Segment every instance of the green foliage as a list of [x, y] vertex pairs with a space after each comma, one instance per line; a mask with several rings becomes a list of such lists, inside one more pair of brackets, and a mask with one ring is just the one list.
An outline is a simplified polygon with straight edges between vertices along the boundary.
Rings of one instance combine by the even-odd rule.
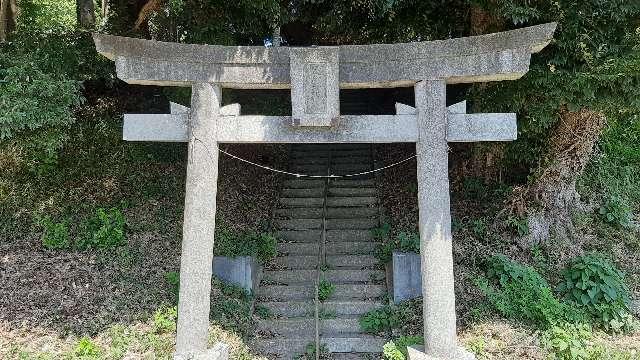
[[165, 308], [161, 308], [156, 311], [153, 316], [154, 332], [157, 333], [164, 333], [171, 332], [175, 331], [176, 327], [177, 315], [177, 307], [173, 307]]
[[245, 256], [255, 256], [264, 264], [277, 255], [277, 239], [272, 233], [264, 232], [258, 233], [254, 231], [249, 231], [240, 233], [230, 230], [223, 225], [216, 228], [216, 239], [214, 253], [218, 256], [226, 256], [230, 257]]
[[404, 360], [408, 358], [407, 347], [414, 345], [422, 345], [424, 341], [423, 337], [419, 336], [401, 336], [395, 340], [387, 342], [383, 347], [383, 355], [385, 359], [390, 360]]
[[614, 195], [609, 197], [603, 205], [599, 209], [599, 213], [607, 223], [620, 228], [627, 228], [631, 226], [632, 222], [632, 209], [620, 196]]
[[321, 279], [318, 285], [318, 297], [319, 301], [324, 301], [328, 299], [332, 296], [335, 291], [335, 285], [328, 281], [329, 280]]
[[507, 226], [520, 236], [524, 236], [528, 234], [529, 234], [529, 227], [527, 218], [523, 218], [514, 216], [509, 216], [506, 221]]
[[254, 311], [258, 316], [259, 317], [263, 319], [268, 319], [273, 318], [273, 314], [270, 309], [262, 305], [256, 305], [254, 309]]
[[490, 281], [480, 279], [476, 283], [486, 296], [488, 300], [499, 313], [508, 318], [526, 321], [542, 328], [546, 328], [567, 322], [584, 322], [585, 314], [570, 304], [562, 302], [555, 297], [547, 281], [533, 268], [513, 262], [502, 255], [490, 257], [487, 263], [487, 276]]
[[[304, 353], [296, 357], [296, 359], [301, 360], [316, 360], [316, 344], [313, 342], [311, 342], [306, 345]], [[326, 360], [331, 359], [331, 354], [327, 348], [326, 344], [320, 344], [320, 350], [318, 355], [320, 359]]]
[[564, 324], [561, 326], [553, 326], [542, 334], [541, 344], [551, 353], [550, 358], [560, 360], [585, 360], [590, 358], [589, 353], [589, 341], [592, 337], [592, 332], [590, 326], [583, 324]]
[[501, 0], [493, 2], [482, 2], [492, 15], [509, 19], [515, 24], [529, 25], [552, 21], [559, 23], [553, 42], [541, 53], [532, 58], [531, 70], [522, 80], [491, 84], [487, 87], [474, 86], [474, 97], [479, 110], [510, 111], [519, 113], [519, 140], [507, 145], [506, 166], [512, 170], [519, 169], [526, 175], [538, 162], [540, 156], [547, 144], [546, 140], [557, 120], [559, 110], [564, 107], [571, 111], [583, 108], [604, 112], [610, 122], [636, 114], [640, 109], [640, 78], [639, 74], [640, 62], [638, 22], [640, 3], [631, 1], [609, 1], [591, 0], [581, 1], [578, 7], [574, 1], [566, 0], [547, 2], [524, 2], [516, 0]]
[[382, 243], [375, 249], [375, 257], [383, 264], [390, 262], [394, 251], [409, 253], [419, 253], [420, 249], [420, 238], [418, 233], [399, 232], [392, 240], [390, 236], [391, 232], [391, 227], [388, 223], [384, 223], [380, 227], [372, 229], [372, 235], [376, 241]]
[[98, 208], [94, 216], [88, 219], [85, 225], [85, 235], [79, 238], [75, 244], [77, 248], [83, 250], [92, 248], [97, 249], [107, 249], [116, 247], [125, 243], [125, 218], [121, 211], [117, 208], [106, 209], [102, 208]]
[[575, 258], [563, 273], [564, 280], [558, 285], [558, 291], [568, 299], [587, 310], [596, 321], [609, 328], [611, 321], [615, 320], [616, 325], [629, 313], [630, 295], [624, 280], [624, 274], [610, 262], [597, 254], [589, 254]]
[[179, 272], [171, 271], [173, 272], [168, 272], [164, 274], [164, 277], [168, 284], [170, 285], [172, 292], [175, 296], [177, 299], [179, 292], [179, 287], [180, 279]]
[[389, 331], [400, 326], [402, 322], [402, 318], [396, 310], [395, 306], [386, 306], [381, 308], [372, 310], [361, 316], [359, 321], [361, 329], [366, 332], [375, 334]]
[[52, 32], [57, 31], [65, 31], [72, 30], [76, 25], [76, 1], [72, 0], [20, 0], [20, 13], [18, 21], [19, 31], [31, 30], [46, 31]]
[[70, 238], [68, 225], [67, 221], [55, 222], [48, 216], [38, 220], [38, 224], [43, 227], [44, 230], [42, 238], [42, 243], [44, 247], [51, 250], [64, 249], [68, 248], [70, 244]]
[[75, 356], [81, 359], [90, 359], [99, 358], [101, 354], [101, 350], [100, 350], [99, 346], [94, 343], [87, 337], [82, 337], [76, 345], [74, 351]]

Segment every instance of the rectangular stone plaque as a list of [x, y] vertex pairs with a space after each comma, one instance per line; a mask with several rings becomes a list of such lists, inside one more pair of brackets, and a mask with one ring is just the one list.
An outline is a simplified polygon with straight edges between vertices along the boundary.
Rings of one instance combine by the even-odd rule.
[[290, 48], [290, 65], [293, 126], [316, 126], [327, 127], [336, 122], [339, 116], [339, 53], [337, 47], [325, 47], [319, 48], [312, 47], [308, 48]]

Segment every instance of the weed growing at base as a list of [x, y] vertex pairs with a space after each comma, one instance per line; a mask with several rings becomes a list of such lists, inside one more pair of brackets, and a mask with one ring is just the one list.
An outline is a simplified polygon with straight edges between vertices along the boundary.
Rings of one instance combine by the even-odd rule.
[[332, 296], [335, 291], [335, 285], [324, 279], [319, 282], [318, 287], [318, 298], [320, 301], [324, 301], [328, 299]]

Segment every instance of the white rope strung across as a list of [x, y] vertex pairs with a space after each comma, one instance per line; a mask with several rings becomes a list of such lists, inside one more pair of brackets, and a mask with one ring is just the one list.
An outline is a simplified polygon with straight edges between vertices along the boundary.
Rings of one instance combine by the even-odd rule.
[[235, 159], [255, 166], [263, 169], [275, 172], [297, 177], [318, 178], [335, 178], [352, 177], [365, 175], [373, 173], [393, 167], [399, 165], [408, 161], [416, 157], [415, 154], [405, 159], [380, 168], [358, 173], [339, 175], [314, 175], [295, 173], [273, 168], [244, 159], [220, 149], [219, 150], [220, 152], [230, 157]]

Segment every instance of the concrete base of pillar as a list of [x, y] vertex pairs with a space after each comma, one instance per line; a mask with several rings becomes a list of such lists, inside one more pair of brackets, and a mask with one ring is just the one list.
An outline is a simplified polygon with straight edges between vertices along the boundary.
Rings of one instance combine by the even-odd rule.
[[407, 348], [408, 352], [408, 359], [411, 360], [475, 360], [476, 358], [474, 354], [468, 351], [461, 347], [459, 347], [454, 351], [450, 354], [442, 355], [435, 355], [425, 354], [423, 346], [410, 346]]
[[191, 357], [186, 357], [182, 355], [174, 355], [173, 360], [229, 360], [229, 347], [226, 343], [219, 342], [209, 349], [199, 354], [197, 354]]

